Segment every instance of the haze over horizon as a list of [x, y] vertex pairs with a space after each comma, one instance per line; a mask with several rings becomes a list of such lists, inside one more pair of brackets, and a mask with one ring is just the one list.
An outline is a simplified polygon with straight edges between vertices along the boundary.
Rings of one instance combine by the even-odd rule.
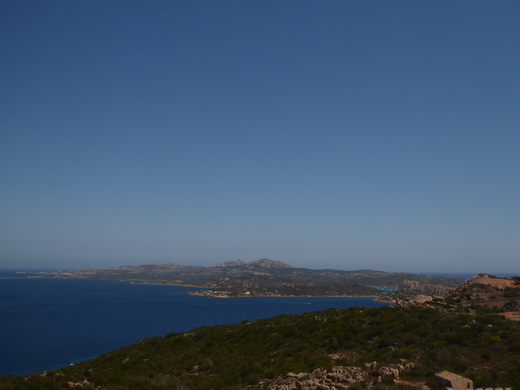
[[520, 3], [516, 1], [355, 2], [270, 1], [254, 2], [228, 1], [153, 2], [123, 1], [56, 2], [5, 1], [0, 4], [0, 184], [0, 268], [77, 268], [162, 263], [209, 265], [231, 260], [269, 258], [300, 267], [419, 272], [520, 273]]

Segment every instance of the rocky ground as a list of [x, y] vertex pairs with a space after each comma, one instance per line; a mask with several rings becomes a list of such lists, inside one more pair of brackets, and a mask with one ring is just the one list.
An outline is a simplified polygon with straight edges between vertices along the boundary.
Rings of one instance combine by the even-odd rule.
[[[319, 368], [309, 373], [289, 373], [270, 381], [262, 381], [256, 386], [248, 387], [248, 390], [258, 389], [279, 390], [345, 390], [355, 388], [351, 386], [357, 384], [361, 385], [365, 388], [382, 383], [392, 384], [393, 383], [400, 383], [400, 373], [405, 370], [410, 370], [414, 368], [414, 363], [403, 361], [398, 364], [386, 365], [380, 366], [376, 361], [366, 364], [362, 367], [335, 366], [330, 369]], [[427, 389], [423, 384], [416, 384], [420, 388]]]

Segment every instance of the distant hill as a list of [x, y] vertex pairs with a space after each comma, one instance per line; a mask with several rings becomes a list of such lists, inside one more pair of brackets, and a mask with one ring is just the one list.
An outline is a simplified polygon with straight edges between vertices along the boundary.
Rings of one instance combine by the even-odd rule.
[[[261, 259], [250, 262], [239, 260], [226, 262], [212, 266], [194, 266], [170, 264], [150, 264], [134, 266], [126, 266], [98, 269], [84, 269], [73, 271], [65, 271], [41, 273], [42, 276], [97, 279], [110, 279], [174, 285], [199, 287], [204, 289], [194, 294], [220, 297], [243, 296], [374, 296], [392, 300], [395, 294], [382, 291], [376, 287], [399, 286], [404, 282], [415, 282], [413, 292], [410, 288], [398, 290], [398, 296], [402, 297], [423, 292], [444, 292], [461, 284], [464, 280], [454, 277], [434, 277], [404, 273], [392, 273], [369, 270], [346, 271], [342, 270], [297, 268], [282, 262], [268, 259]], [[425, 286], [430, 286], [427, 290]]]

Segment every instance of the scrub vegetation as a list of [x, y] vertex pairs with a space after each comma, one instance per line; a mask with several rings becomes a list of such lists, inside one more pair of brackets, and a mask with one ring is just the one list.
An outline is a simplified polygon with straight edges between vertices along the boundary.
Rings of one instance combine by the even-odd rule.
[[[77, 365], [49, 372], [21, 377], [7, 376], [0, 379], [0, 389], [63, 389], [67, 388], [138, 389], [241, 389], [257, 385], [261, 380], [267, 386], [270, 379], [292, 372], [309, 372], [317, 368], [330, 368], [334, 366], [361, 366], [365, 363], [376, 361], [380, 364], [391, 364], [405, 361], [414, 363], [414, 368], [403, 372], [401, 377], [431, 383], [435, 372], [449, 370], [471, 378], [479, 387], [512, 386], [516, 390], [520, 390], [520, 328], [518, 323], [499, 318], [485, 307], [454, 307], [442, 309], [419, 307], [409, 308], [388, 306], [372, 309], [358, 307], [344, 310], [333, 309], [299, 315], [283, 315], [270, 319], [221, 326], [197, 328], [190, 332], [147, 339]], [[381, 383], [376, 388], [400, 388], [396, 385]]]

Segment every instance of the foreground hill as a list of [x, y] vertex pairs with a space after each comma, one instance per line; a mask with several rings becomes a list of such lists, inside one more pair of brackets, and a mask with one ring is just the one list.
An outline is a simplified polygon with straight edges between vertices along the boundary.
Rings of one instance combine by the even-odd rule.
[[407, 296], [419, 293], [438, 292], [442, 295], [450, 288], [460, 285], [464, 280], [453, 277], [433, 277], [404, 273], [392, 273], [369, 270], [345, 271], [341, 270], [296, 268], [282, 262], [266, 259], [261, 259], [253, 262], [235, 261], [227, 262], [213, 266], [191, 266], [171, 264], [154, 264], [97, 269], [85, 269], [73, 271], [61, 271], [41, 274], [48, 276], [74, 278], [109, 279], [137, 281], [153, 283], [200, 287], [205, 288], [195, 294], [223, 297], [236, 296], [383, 296], [390, 297], [386, 293], [374, 287], [391, 286], [397, 287], [404, 282], [415, 282], [414, 290], [409, 292], [409, 285], [397, 294]]
[[446, 310], [436, 310], [432, 308], [387, 306], [375, 309], [359, 308], [314, 312], [301, 315], [283, 315], [275, 318], [231, 325], [199, 328], [189, 332], [148, 339], [74, 366], [22, 378], [10, 376], [0, 378], [0, 389], [261, 389], [284, 388], [282, 384], [292, 381], [296, 389], [312, 382], [325, 384], [303, 388], [340, 389], [360, 389], [369, 387], [378, 382], [377, 389], [394, 389], [390, 383], [425, 385], [436, 388], [433, 378], [434, 373], [443, 370], [450, 370], [471, 378], [478, 387], [512, 386], [516, 390], [520, 390], [520, 324], [485, 314], [472, 314], [463, 308], [453, 306]]

